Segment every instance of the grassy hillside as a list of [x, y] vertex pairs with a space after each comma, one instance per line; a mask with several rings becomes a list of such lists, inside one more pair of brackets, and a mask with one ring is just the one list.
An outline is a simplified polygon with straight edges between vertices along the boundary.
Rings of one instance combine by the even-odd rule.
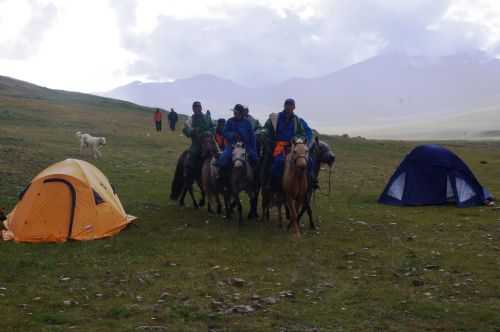
[[[242, 227], [217, 217], [209, 217], [205, 211], [178, 207], [168, 201], [169, 185], [176, 158], [189, 142], [177, 132], [156, 134], [153, 130], [150, 114], [132, 105], [81, 96], [60, 94], [56, 97], [30, 98], [0, 94], [0, 206], [10, 209], [15, 205], [17, 195], [33, 176], [50, 164], [71, 157], [79, 157], [75, 130], [81, 130], [108, 137], [108, 145], [103, 150], [104, 158], [93, 163], [106, 173], [115, 186], [128, 213], [139, 216], [138, 222], [115, 237], [98, 241], [35, 245], [0, 242], [0, 306], [2, 331], [381, 331], [492, 331], [500, 329], [500, 243], [500, 218], [495, 210], [486, 208], [458, 209], [453, 207], [395, 208], [376, 204], [376, 200], [392, 171], [413, 144], [409, 143], [339, 139], [331, 140], [338, 158], [332, 196], [317, 196], [316, 211], [320, 219], [320, 231], [308, 232], [298, 241], [272, 224], [248, 223]], [[481, 180], [494, 194], [500, 192], [500, 155], [497, 144], [490, 143], [447, 144], [466, 160]], [[326, 187], [327, 176], [323, 173], [322, 186]], [[233, 312], [248, 310], [251, 305], [252, 313]]]

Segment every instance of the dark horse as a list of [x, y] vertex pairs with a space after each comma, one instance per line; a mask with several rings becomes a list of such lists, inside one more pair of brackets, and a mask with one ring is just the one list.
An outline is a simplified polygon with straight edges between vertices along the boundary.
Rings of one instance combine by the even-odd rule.
[[[184, 206], [184, 202], [186, 194], [189, 193], [193, 203], [193, 205], [196, 209], [204, 205], [205, 201], [205, 192], [204, 192], [201, 180], [201, 169], [204, 159], [211, 158], [212, 153], [211, 152], [214, 141], [213, 136], [209, 133], [208, 133], [201, 136], [201, 147], [202, 163], [198, 165], [198, 164], [193, 158], [191, 151], [187, 150], [182, 153], [178, 160], [173, 180], [171, 186], [170, 200], [179, 200], [179, 205]], [[196, 183], [200, 189], [202, 196], [199, 203], [195, 199], [193, 188], [194, 183]]]
[[240, 193], [244, 191], [248, 194], [250, 201], [250, 205], [249, 220], [257, 215], [256, 186], [254, 170], [248, 159], [246, 149], [242, 142], [238, 142], [233, 146], [232, 157], [232, 161], [229, 178], [228, 190], [225, 191], [224, 198], [226, 205], [226, 214], [227, 218], [231, 218], [232, 211], [235, 205], [238, 209], [238, 219], [241, 224], [243, 220], [242, 215], [242, 205], [240, 199]]
[[273, 156], [272, 155], [272, 144], [268, 140], [265, 134], [261, 133], [257, 134], [258, 146], [259, 163], [258, 172], [257, 193], [256, 200], [258, 197], [258, 193], [260, 190], [262, 197], [261, 201], [262, 217], [263, 221], [270, 221], [270, 210], [274, 205], [278, 210], [279, 225], [282, 227], [282, 208], [285, 204], [284, 196], [280, 185], [277, 189], [271, 185], [271, 175], [270, 175]]

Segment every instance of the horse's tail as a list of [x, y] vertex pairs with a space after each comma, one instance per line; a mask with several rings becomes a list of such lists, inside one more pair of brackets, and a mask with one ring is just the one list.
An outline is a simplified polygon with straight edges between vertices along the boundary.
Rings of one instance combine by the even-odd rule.
[[179, 158], [176, 167], [173, 180], [172, 181], [171, 188], [170, 199], [175, 201], [176, 200], [180, 197], [184, 184], [184, 160], [188, 152], [189, 151], [184, 151]]

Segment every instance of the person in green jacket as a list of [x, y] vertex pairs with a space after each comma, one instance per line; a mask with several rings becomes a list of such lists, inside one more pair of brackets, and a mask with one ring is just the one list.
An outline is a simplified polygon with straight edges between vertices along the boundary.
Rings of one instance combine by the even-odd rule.
[[248, 106], [244, 106], [244, 111], [243, 116], [251, 123], [253, 131], [255, 132], [261, 129], [262, 127], [258, 119], [256, 119], [251, 115], [249, 113], [249, 108]]
[[186, 122], [184, 127], [183, 132], [186, 137], [191, 138], [192, 143], [189, 149], [191, 153], [196, 169], [201, 168], [201, 139], [202, 135], [209, 133], [213, 135], [214, 133], [214, 126], [212, 121], [208, 117], [203, 114], [202, 110], [202, 106], [199, 101], [195, 101], [192, 106], [193, 114]]

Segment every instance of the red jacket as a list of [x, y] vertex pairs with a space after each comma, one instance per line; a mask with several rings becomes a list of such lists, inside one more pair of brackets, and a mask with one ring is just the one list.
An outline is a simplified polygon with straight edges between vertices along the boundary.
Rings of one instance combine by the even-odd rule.
[[154, 118], [155, 122], [159, 122], [162, 121], [162, 113], [158, 111], [154, 113]]

